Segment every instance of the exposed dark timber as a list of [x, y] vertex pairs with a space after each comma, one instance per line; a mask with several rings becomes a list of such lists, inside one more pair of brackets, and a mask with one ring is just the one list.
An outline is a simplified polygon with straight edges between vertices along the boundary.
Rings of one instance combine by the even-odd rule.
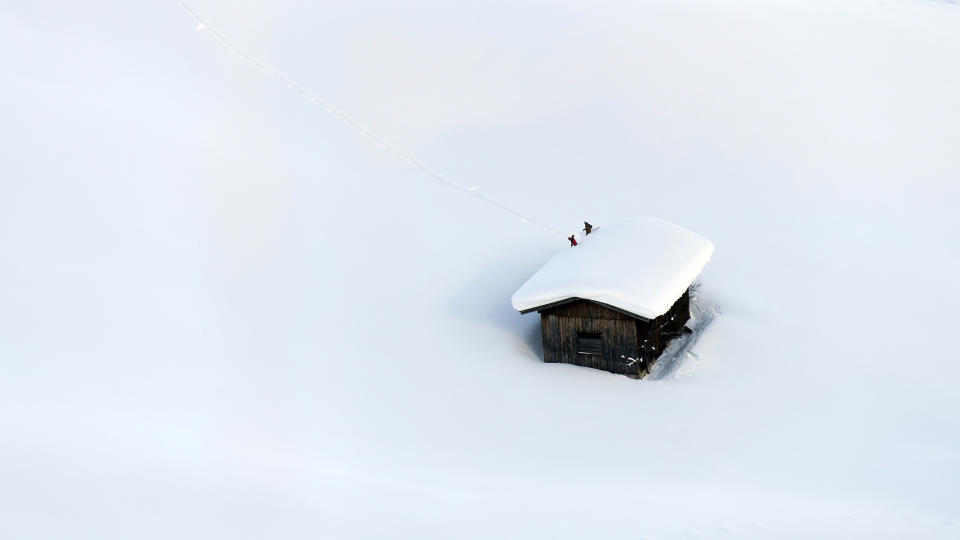
[[[644, 319], [590, 300], [574, 299], [540, 308], [543, 341], [544, 361], [551, 363], [567, 363], [599, 369], [640, 379], [648, 373], [650, 366], [673, 338], [682, 336], [684, 325], [689, 318], [689, 289], [673, 305], [666, 313], [652, 320]], [[600, 340], [599, 347], [595, 340], [598, 335]]]

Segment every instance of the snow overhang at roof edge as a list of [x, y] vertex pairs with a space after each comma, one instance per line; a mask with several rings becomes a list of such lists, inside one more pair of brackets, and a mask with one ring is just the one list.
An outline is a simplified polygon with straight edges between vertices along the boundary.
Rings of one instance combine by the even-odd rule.
[[650, 318], [636, 314], [615, 306], [601, 302], [584, 298], [575, 297], [571, 297], [565, 299], [522, 310], [518, 310], [520, 314], [526, 314], [532, 312], [559, 306], [577, 301], [588, 301], [605, 307], [628, 316], [646, 321], [652, 320]]
[[580, 299], [600, 304], [633, 317], [650, 320], [665, 312], [687, 289], [700, 274], [714, 251], [714, 245], [701, 235], [657, 218], [636, 218], [598, 230], [583, 239], [580, 245], [560, 251], [519, 288], [511, 299], [514, 309], [525, 313]]

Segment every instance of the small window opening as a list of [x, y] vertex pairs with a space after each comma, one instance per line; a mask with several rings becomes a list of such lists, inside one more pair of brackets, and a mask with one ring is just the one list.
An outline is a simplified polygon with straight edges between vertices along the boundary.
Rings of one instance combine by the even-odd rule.
[[601, 356], [602, 354], [602, 341], [601, 334], [597, 333], [577, 332], [577, 350], [578, 354]]

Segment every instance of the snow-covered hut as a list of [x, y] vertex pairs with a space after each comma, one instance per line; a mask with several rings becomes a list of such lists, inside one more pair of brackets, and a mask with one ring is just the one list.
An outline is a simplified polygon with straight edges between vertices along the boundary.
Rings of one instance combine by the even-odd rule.
[[571, 363], [639, 378], [643, 377], [671, 339], [680, 336], [689, 317], [689, 288], [710, 258], [714, 249], [710, 241], [696, 233], [662, 220], [653, 218], [637, 218], [614, 225], [597, 228], [577, 246], [565, 249], [549, 261], [515, 292], [512, 298], [512, 306], [521, 313], [537, 311], [541, 314], [544, 361]]

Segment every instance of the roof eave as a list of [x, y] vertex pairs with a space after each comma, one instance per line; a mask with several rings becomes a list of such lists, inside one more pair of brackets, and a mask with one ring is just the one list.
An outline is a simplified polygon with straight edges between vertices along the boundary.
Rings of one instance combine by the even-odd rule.
[[589, 299], [576, 297], [569, 298], [545, 304], [522, 310], [518, 310], [520, 314], [526, 314], [535, 311], [540, 311], [581, 300], [597, 304], [612, 310], [636, 319], [644, 321], [650, 321], [650, 317], [641, 316], [618, 307], [605, 303]]

